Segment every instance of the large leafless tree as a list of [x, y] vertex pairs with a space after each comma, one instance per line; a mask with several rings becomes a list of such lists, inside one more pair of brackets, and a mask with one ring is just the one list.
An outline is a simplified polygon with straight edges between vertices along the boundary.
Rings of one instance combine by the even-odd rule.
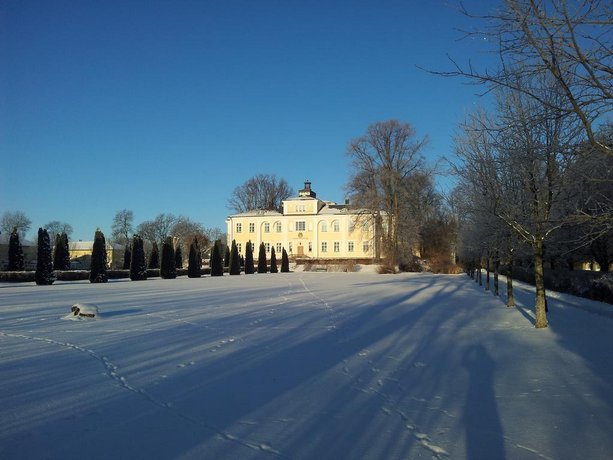
[[31, 220], [27, 217], [25, 213], [21, 211], [8, 211], [3, 213], [2, 217], [0, 219], [0, 229], [3, 233], [10, 234], [16, 228], [21, 239], [24, 239], [27, 232], [31, 226]]
[[[599, 120], [606, 120], [613, 108], [613, 9], [608, 0], [503, 0], [497, 8], [487, 13], [463, 10], [464, 14], [476, 20], [477, 27], [466, 34], [486, 39], [499, 57], [499, 66], [483, 69], [453, 60], [454, 70], [446, 72], [434, 72], [442, 75], [467, 77], [472, 81], [489, 89], [504, 87], [520, 92], [562, 114], [577, 117], [592, 148], [613, 156], [613, 148], [598, 138], [595, 127]], [[556, 81], [563, 97], [555, 100], [544, 98], [537, 82], [544, 74]], [[519, 75], [535, 83], [517, 85]]]
[[[372, 123], [367, 129], [365, 134], [351, 141], [346, 151], [352, 162], [352, 172], [347, 188], [353, 204], [373, 212], [378, 228], [377, 232], [382, 236], [384, 251], [390, 265], [395, 267], [402, 252], [411, 250], [405, 246], [412, 244], [409, 238], [404, 238], [411, 230], [408, 225], [411, 205], [416, 205], [415, 201], [421, 192], [418, 182], [423, 183], [423, 178], [429, 174], [422, 152], [427, 142], [427, 138], [418, 138], [414, 129], [410, 124], [394, 120]], [[412, 231], [415, 236], [418, 231]]]
[[111, 229], [112, 232], [111, 237], [112, 241], [121, 244], [126, 245], [130, 244], [133, 231], [134, 214], [132, 210], [124, 209], [123, 210], [117, 211], [114, 217]]
[[228, 208], [237, 213], [241, 213], [256, 210], [273, 210], [282, 211], [282, 202], [293, 194], [293, 190], [284, 179], [279, 179], [273, 174], [259, 174], [249, 179], [244, 183], [234, 189], [231, 196], [228, 200]]
[[536, 327], [547, 327], [544, 278], [544, 257], [545, 243], [554, 232], [570, 222], [569, 198], [574, 192], [574, 188], [568, 183], [570, 170], [575, 160], [577, 147], [582, 131], [576, 118], [555, 109], [555, 99], [564, 96], [556, 79], [542, 78], [540, 97], [552, 103], [544, 104], [520, 91], [504, 90], [498, 93], [497, 112], [493, 117], [483, 113], [472, 117], [464, 127], [462, 136], [458, 139], [456, 153], [462, 162], [457, 171], [464, 182], [468, 182], [474, 191], [481, 193], [480, 201], [491, 215], [505, 224], [532, 249], [536, 288]]

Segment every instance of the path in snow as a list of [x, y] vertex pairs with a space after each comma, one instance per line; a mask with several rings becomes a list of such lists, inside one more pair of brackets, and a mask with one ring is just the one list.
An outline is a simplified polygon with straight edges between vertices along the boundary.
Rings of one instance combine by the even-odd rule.
[[[512, 310], [464, 276], [292, 273], [233, 277], [122, 282], [95, 285], [79, 282], [42, 286], [2, 284], [0, 292], [0, 458], [345, 458], [497, 458], [520, 459], [610, 458], [613, 447], [613, 404], [612, 319], [569, 307], [568, 302], [589, 302], [573, 298], [550, 301], [550, 329], [537, 331], [531, 324], [529, 287], [518, 285], [519, 308]], [[98, 304], [103, 319], [73, 322], [60, 320], [75, 302]]]

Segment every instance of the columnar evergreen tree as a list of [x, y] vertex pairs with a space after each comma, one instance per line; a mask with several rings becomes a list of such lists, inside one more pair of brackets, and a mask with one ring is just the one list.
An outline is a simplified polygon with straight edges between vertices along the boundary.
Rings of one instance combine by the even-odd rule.
[[68, 246], [68, 237], [66, 233], [58, 233], [56, 235], [55, 248], [54, 252], [53, 261], [54, 270], [70, 270], [70, 258]]
[[230, 268], [229, 266], [230, 275], [240, 275], [240, 258], [237, 247], [236, 243], [233, 239], [231, 250], [230, 261]]
[[147, 271], [145, 258], [145, 254], [142, 237], [138, 234], [134, 234], [132, 242], [132, 253], [130, 267], [130, 278], [132, 281], [145, 280], [147, 279]]
[[197, 237], [195, 237], [190, 245], [188, 264], [188, 278], [199, 278], [201, 275], [201, 253], [198, 242]]
[[255, 273], [253, 256], [253, 252], [252, 245], [251, 241], [248, 241], [246, 246], [245, 257], [245, 261], [244, 270], [245, 274], [251, 274]]
[[180, 244], [177, 244], [175, 251], [174, 258], [175, 256], [175, 266], [178, 270], [183, 268], [183, 259], [182, 252]]
[[20, 241], [18, 232], [16, 227], [14, 227], [11, 233], [9, 243], [8, 265], [7, 269], [10, 271], [21, 271], [25, 269], [25, 265], [23, 251]]
[[107, 261], [106, 244], [104, 235], [100, 230], [96, 230], [93, 246], [89, 279], [91, 283], [105, 283], [108, 281], [107, 272]]
[[164, 279], [176, 279], [175, 251], [173, 245], [173, 239], [169, 235], [164, 241], [162, 246], [161, 263], [160, 276]]
[[226, 245], [225, 255], [224, 260], [224, 267], [228, 268], [230, 264], [230, 247]]
[[276, 255], [274, 247], [272, 247], [271, 249], [271, 253], [270, 272], [273, 273], [278, 273], [278, 271], [276, 259]]
[[286, 248], [283, 248], [282, 253], [282, 258], [281, 271], [282, 273], [286, 273], [289, 272], [289, 261], [287, 253], [285, 249]]
[[129, 243], [126, 243], [124, 251], [123, 269], [126, 270], [126, 269], [130, 269], [131, 265], [132, 251], [132, 249]]
[[150, 269], [156, 269], [160, 268], [159, 251], [158, 247], [157, 242], [153, 242], [152, 248], [149, 260], [148, 267]]
[[216, 240], [213, 246], [211, 253], [210, 267], [211, 269], [211, 276], [223, 276], [223, 262], [221, 258], [221, 244], [220, 240]]
[[45, 229], [39, 228], [38, 232], [37, 265], [35, 275], [35, 280], [37, 285], [51, 285], [55, 280], [52, 264], [52, 254], [49, 236]]
[[258, 263], [257, 273], [267, 273], [267, 267], [266, 252], [265, 245], [262, 241], [259, 248]]

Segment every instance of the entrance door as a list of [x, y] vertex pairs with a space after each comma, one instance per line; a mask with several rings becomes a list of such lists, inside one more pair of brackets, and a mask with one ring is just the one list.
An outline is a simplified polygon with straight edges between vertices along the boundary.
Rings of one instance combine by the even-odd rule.
[[297, 256], [300, 257], [304, 256], [304, 247], [301, 245], [300, 244], [297, 248]]

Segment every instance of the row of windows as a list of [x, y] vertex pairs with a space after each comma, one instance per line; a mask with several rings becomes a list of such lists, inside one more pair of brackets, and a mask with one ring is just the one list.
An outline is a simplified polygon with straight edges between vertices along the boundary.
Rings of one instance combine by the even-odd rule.
[[[306, 231], [306, 221], [295, 221], [295, 231]], [[332, 222], [332, 232], [340, 232], [340, 222], [336, 220]], [[281, 222], [277, 222], [273, 225], [275, 226], [275, 231], [279, 234], [282, 230], [282, 226]], [[328, 222], [321, 222], [321, 232], [328, 232]], [[255, 223], [248, 223], [248, 229], [249, 233], [255, 233]], [[263, 229], [264, 233], [270, 233], [270, 223], [264, 223], [264, 227]], [[242, 223], [238, 222], [236, 225], [236, 233], [242, 233]], [[363, 231], [369, 231], [369, 223], [364, 221], [363, 227]], [[349, 230], [352, 232], [355, 226], [351, 225]]]
[[[365, 254], [369, 252], [370, 246], [368, 241], [364, 241], [362, 244], [362, 250]], [[355, 248], [354, 241], [347, 242], [347, 252], [354, 252]], [[321, 242], [321, 252], [323, 253], [328, 252], [328, 242], [323, 241], [325, 242]], [[340, 242], [333, 242], [333, 252], [337, 253], [340, 252]], [[276, 243], [275, 250], [277, 253], [281, 253], [283, 248], [281, 243]], [[271, 243], [264, 243], [267, 254], [271, 252]], [[239, 253], [242, 253], [242, 243], [237, 243], [237, 248]], [[308, 251], [312, 252], [313, 249], [312, 242], [308, 242]], [[293, 253], [292, 243], [290, 241], [289, 246], [289, 253]], [[251, 249], [255, 251], [255, 247]]]

